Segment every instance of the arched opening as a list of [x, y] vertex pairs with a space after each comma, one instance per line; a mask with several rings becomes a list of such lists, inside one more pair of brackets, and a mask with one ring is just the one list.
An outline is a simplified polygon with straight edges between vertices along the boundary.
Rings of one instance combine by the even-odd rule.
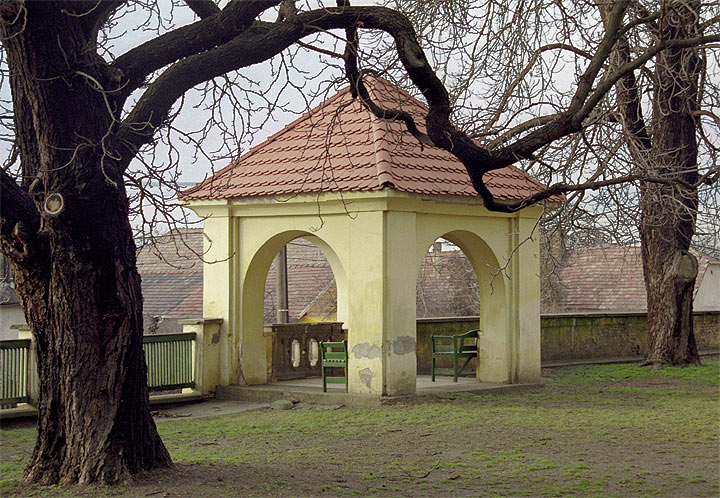
[[473, 267], [462, 249], [445, 238], [438, 238], [430, 247], [422, 261], [418, 272], [416, 286], [416, 311], [418, 319], [424, 319], [446, 317], [466, 317], [479, 316], [480, 308], [480, 303], [478, 279]]
[[[264, 382], [276, 380], [287, 380], [320, 376], [319, 351], [319, 342], [344, 339], [343, 326], [336, 320], [346, 307], [345, 273], [336, 254], [324, 240], [308, 233], [291, 231], [276, 235], [256, 250], [246, 271], [241, 294], [242, 310], [239, 320], [241, 324], [239, 337], [240, 369], [244, 372], [247, 362], [258, 361], [245, 354], [246, 348], [254, 349], [262, 357], [266, 374]], [[287, 322], [282, 324], [278, 317], [278, 309], [286, 306], [278, 296], [287, 291]], [[279, 271], [281, 262], [276, 256], [284, 247], [286, 251], [286, 272]], [[258, 348], [250, 345], [263, 342], [264, 350], [261, 354]], [[286, 273], [284, 284], [276, 277], [278, 273]]]
[[[478, 278], [472, 264], [460, 247], [444, 237], [440, 237], [433, 242], [420, 263], [416, 283], [416, 300], [417, 374], [422, 375], [431, 375], [431, 356], [432, 348], [431, 335], [455, 335], [479, 328], [479, 319], [481, 306]], [[473, 358], [463, 370], [463, 377], [471, 377], [476, 375], [476, 359]], [[452, 360], [442, 359], [437, 362], [438, 367], [448, 368], [452, 366]]]
[[485, 241], [474, 233], [462, 229], [443, 234], [431, 243], [422, 243], [427, 252], [418, 255], [416, 293], [417, 323], [416, 327], [418, 367], [418, 374], [430, 374], [431, 364], [431, 335], [454, 335], [476, 329], [480, 330], [478, 341], [478, 358], [471, 360], [462, 375], [474, 375], [479, 381], [502, 382], [508, 380], [508, 347], [505, 281], [495, 254]]

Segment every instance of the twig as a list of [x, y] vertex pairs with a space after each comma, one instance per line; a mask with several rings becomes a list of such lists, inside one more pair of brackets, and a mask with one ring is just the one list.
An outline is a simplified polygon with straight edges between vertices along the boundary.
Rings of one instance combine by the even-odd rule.
[[412, 477], [416, 479], [424, 479], [426, 478], [441, 465], [439, 460], [437, 463], [424, 474], [420, 476], [416, 476], [411, 474], [408, 472], [404, 472], [404, 474], [410, 477]]

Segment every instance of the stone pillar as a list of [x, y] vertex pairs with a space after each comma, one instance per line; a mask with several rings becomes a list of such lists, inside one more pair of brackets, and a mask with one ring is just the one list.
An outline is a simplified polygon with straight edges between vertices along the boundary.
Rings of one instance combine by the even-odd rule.
[[537, 219], [516, 216], [508, 219], [508, 254], [512, 256], [507, 265], [508, 280], [507, 297], [507, 383], [517, 383], [539, 382], [540, 378], [540, 329], [539, 246], [538, 242], [530, 238]]
[[416, 240], [416, 213], [390, 211], [385, 213], [385, 229], [384, 300], [385, 306], [383, 336], [383, 366], [384, 376], [383, 394], [391, 396], [415, 393], [417, 364], [416, 345], [416, 283], [418, 270], [415, 266]]
[[229, 206], [223, 205], [214, 207], [211, 212], [205, 213], [204, 226], [205, 243], [204, 266], [203, 316], [222, 318], [219, 333], [219, 385], [250, 384], [263, 384], [267, 381], [264, 344], [255, 344], [259, 341], [245, 341], [241, 321], [240, 293], [242, 286], [239, 264], [241, 247], [239, 241], [240, 221], [230, 215]]
[[196, 336], [193, 348], [193, 371], [195, 382], [195, 390], [204, 395], [210, 395], [214, 394], [216, 386], [220, 384], [221, 375], [220, 366], [221, 347], [220, 343], [222, 319], [197, 318], [178, 321], [183, 327], [183, 333], [195, 332]]
[[383, 298], [383, 211], [359, 212], [355, 219], [350, 221], [351, 228], [348, 233], [349, 263], [346, 269], [348, 282], [347, 335], [349, 354], [348, 364], [349, 392], [355, 394], [370, 394], [380, 396], [383, 392], [383, 336], [383, 312], [385, 304]]
[[[541, 334], [540, 311], [540, 281], [539, 234], [536, 227], [536, 218], [522, 218], [518, 219], [519, 237], [520, 241], [525, 241], [519, 248], [515, 257], [519, 259], [517, 265], [519, 275], [520, 287], [517, 292], [518, 300], [517, 324], [518, 334], [517, 353], [515, 361], [515, 382], [524, 383], [540, 382], [541, 376]], [[535, 240], [530, 239], [532, 234]]]

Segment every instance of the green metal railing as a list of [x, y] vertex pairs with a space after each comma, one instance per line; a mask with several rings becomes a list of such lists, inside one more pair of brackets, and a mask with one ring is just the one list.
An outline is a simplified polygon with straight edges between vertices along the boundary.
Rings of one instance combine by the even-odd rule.
[[29, 375], [29, 363], [31, 342], [29, 338], [20, 340], [8, 340], [0, 341], [0, 405], [28, 402], [29, 397], [28, 381]]
[[179, 333], [177, 334], [167, 334], [147, 335], [143, 336], [143, 345], [148, 372], [147, 377], [149, 391], [169, 390], [195, 386], [193, 375], [193, 343], [196, 337], [196, 333]]
[[[148, 371], [147, 377], [149, 391], [171, 390], [195, 386], [193, 371], [193, 344], [196, 338], [196, 333], [179, 333], [175, 334], [143, 335], [143, 347]], [[29, 366], [31, 339], [0, 340], [0, 406], [11, 405], [29, 401]]]

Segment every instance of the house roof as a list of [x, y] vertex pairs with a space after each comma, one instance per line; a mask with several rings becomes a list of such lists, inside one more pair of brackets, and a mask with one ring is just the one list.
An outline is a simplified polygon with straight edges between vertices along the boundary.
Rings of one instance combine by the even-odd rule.
[[20, 302], [18, 297], [13, 286], [8, 282], [0, 282], [0, 306], [19, 306]]
[[[331, 267], [317, 246], [310, 242], [302, 239], [297, 239], [287, 244], [288, 282], [288, 302], [289, 314], [291, 321], [297, 320], [302, 314], [304, 309], [328, 286], [334, 286], [334, 277]], [[276, 265], [274, 260], [268, 272], [265, 285], [264, 317], [267, 323], [272, 323], [276, 321], [276, 289], [275, 285]]]
[[[374, 117], [357, 99], [353, 100], [348, 86], [346, 87], [204, 181], [182, 193], [182, 200], [234, 198], [320, 192], [355, 191], [378, 191], [387, 186], [402, 192], [477, 197], [464, 167], [456, 157], [442, 149], [421, 145], [406, 129], [404, 123], [382, 120]], [[508, 167], [489, 172], [484, 177], [491, 192], [500, 200], [523, 198], [545, 187], [516, 167]], [[421, 130], [425, 130], [426, 107], [401, 89], [381, 78], [367, 78], [366, 82], [373, 99], [383, 107], [404, 110], [412, 115]], [[557, 196], [550, 200], [562, 200]]]
[[0, 306], [19, 306], [20, 302], [16, 292], [11, 271], [7, 260], [4, 253], [0, 250]]
[[[560, 266], [556, 270], [560, 288], [559, 295], [551, 305], [553, 311], [559, 312], [572, 311], [647, 311], [647, 302], [640, 247], [607, 246], [567, 251], [563, 256]], [[719, 264], [720, 260], [700, 253], [694, 252], [698, 259], [699, 269], [694, 291], [696, 294], [706, 270], [709, 264]]]
[[176, 229], [157, 237], [152, 241], [143, 245], [137, 253], [137, 267], [140, 274], [161, 273], [179, 273], [202, 272], [203, 228], [186, 228], [184, 229]]
[[[202, 229], [183, 229], [172, 231], [156, 238], [153, 242], [145, 245], [139, 250], [137, 257], [138, 270], [141, 276], [145, 315], [173, 318], [186, 318], [203, 316], [203, 236]], [[298, 318], [302, 311], [334, 278], [331, 268], [319, 249], [310, 242], [300, 239], [288, 243], [288, 288], [290, 315], [292, 320]], [[266, 277], [264, 314], [266, 321], [273, 322], [276, 316], [275, 295], [275, 264], [274, 260]]]
[[137, 267], [141, 276], [143, 299], [143, 314], [152, 316], [156, 315], [171, 318], [185, 318], [202, 316], [203, 304], [203, 262], [201, 257], [203, 249], [203, 232], [200, 228], [174, 230], [141, 247], [137, 255]]
[[203, 316], [203, 272], [193, 272], [191, 273], [170, 273], [164, 274], [160, 273], [142, 274], [143, 311], [145, 315], [173, 318], [187, 318]]
[[418, 318], [458, 316], [471, 316], [478, 315], [480, 311], [480, 304], [478, 280], [474, 270], [464, 253], [460, 249], [434, 251], [427, 253], [423, 260], [418, 273], [416, 287], [416, 314]]

